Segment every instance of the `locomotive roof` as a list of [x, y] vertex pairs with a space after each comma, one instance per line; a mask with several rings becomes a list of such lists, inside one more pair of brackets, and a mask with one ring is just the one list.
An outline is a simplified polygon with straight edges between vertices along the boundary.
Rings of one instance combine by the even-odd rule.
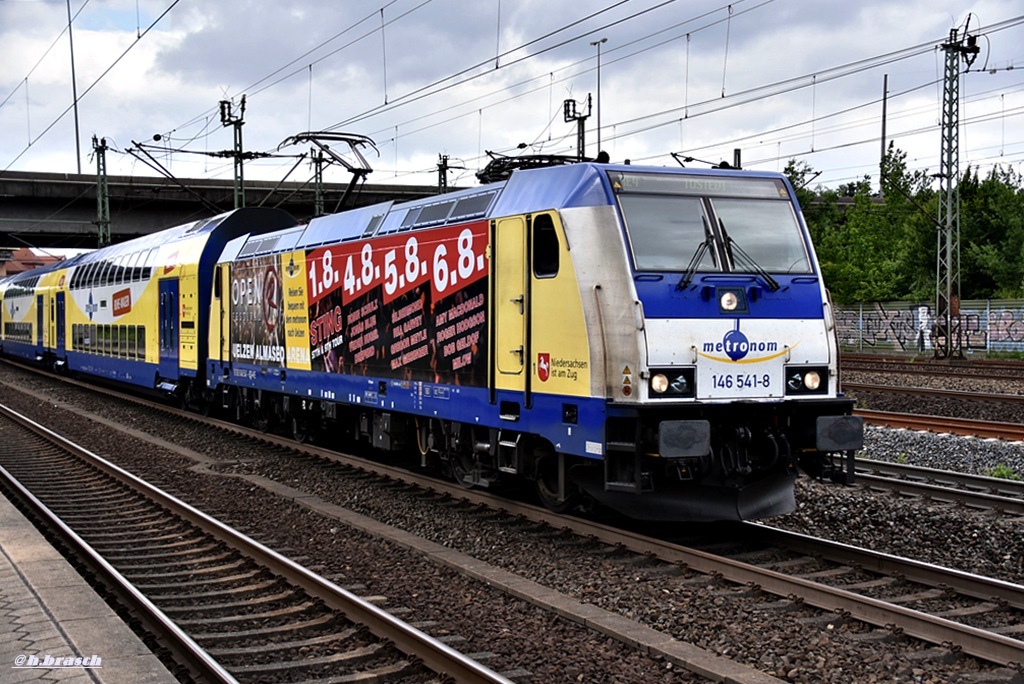
[[288, 229], [232, 241], [224, 250], [221, 261], [252, 257], [297, 249], [308, 249], [322, 245], [441, 226], [514, 213], [554, 209], [581, 204], [607, 204], [611, 196], [603, 191], [595, 193], [593, 189], [603, 187], [598, 165], [582, 163], [573, 165], [516, 171], [508, 180], [403, 203], [385, 202], [313, 219], [302, 230]]
[[[709, 175], [736, 174], [736, 171], [674, 167], [650, 167], [582, 162], [573, 164], [515, 171], [508, 180], [403, 203], [386, 202], [316, 218], [304, 226], [240, 238], [229, 243], [223, 252], [221, 262], [374, 237], [499, 216], [508, 216], [574, 207], [611, 205], [615, 202], [606, 171], [669, 173], [683, 175]], [[776, 173], [743, 171], [746, 176], [779, 177]]]

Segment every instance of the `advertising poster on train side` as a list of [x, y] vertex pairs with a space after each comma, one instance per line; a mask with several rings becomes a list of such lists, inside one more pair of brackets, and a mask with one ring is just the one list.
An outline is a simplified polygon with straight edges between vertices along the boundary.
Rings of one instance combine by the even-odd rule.
[[305, 268], [308, 307], [309, 361], [311, 370], [483, 387], [487, 376], [485, 363], [488, 223], [479, 223], [396, 234], [367, 241], [354, 241], [308, 251]]
[[231, 272], [231, 358], [233, 362], [251, 363], [266, 366], [283, 367], [285, 363], [285, 348], [283, 340], [284, 316], [282, 302], [282, 289], [278, 256], [267, 256], [254, 258], [235, 264]]

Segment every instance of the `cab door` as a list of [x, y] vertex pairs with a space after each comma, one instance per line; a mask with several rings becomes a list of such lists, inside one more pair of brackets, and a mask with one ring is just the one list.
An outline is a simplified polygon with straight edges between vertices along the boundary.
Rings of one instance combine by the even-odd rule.
[[493, 225], [493, 255], [495, 338], [493, 349], [495, 374], [493, 379], [494, 389], [526, 392], [525, 368], [529, 352], [526, 331], [526, 318], [529, 305], [526, 272], [526, 223], [523, 216], [497, 220]]
[[178, 281], [175, 277], [159, 281], [159, 375], [164, 378], [178, 378], [179, 341], [178, 300]]

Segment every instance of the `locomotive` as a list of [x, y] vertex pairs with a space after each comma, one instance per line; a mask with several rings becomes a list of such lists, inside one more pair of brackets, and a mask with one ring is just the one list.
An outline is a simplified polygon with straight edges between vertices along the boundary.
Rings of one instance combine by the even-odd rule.
[[465, 486], [492, 487], [510, 479], [531, 481], [544, 504], [559, 511], [594, 501], [639, 520], [704, 521], [766, 518], [794, 510], [798, 472], [852, 483], [854, 454], [862, 445], [863, 426], [840, 387], [834, 315], [806, 226], [790, 183], [782, 174], [724, 169], [669, 168], [585, 162], [517, 170], [503, 180], [415, 201], [367, 206], [299, 223], [282, 210], [245, 208], [106, 248], [8, 279], [1, 284], [3, 353], [33, 359], [56, 368], [148, 388], [261, 427], [286, 426], [297, 440], [337, 437], [385, 452], [410, 451], [426, 466], [438, 466]]

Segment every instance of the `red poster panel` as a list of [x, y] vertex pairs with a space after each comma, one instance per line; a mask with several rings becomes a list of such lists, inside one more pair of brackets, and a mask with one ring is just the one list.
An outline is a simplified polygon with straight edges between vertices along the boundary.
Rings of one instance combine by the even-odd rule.
[[489, 265], [486, 255], [488, 228], [486, 221], [472, 224], [389, 236], [313, 250], [307, 255], [311, 362], [313, 370], [476, 386], [486, 385], [487, 292]]
[[433, 302], [437, 302], [484, 276], [488, 270], [486, 251], [488, 239], [488, 226], [485, 221], [470, 224], [397, 234], [361, 241], [353, 241], [314, 250], [307, 255], [307, 272], [310, 306], [340, 290], [342, 304], [346, 305], [380, 286], [385, 304], [429, 282]]

